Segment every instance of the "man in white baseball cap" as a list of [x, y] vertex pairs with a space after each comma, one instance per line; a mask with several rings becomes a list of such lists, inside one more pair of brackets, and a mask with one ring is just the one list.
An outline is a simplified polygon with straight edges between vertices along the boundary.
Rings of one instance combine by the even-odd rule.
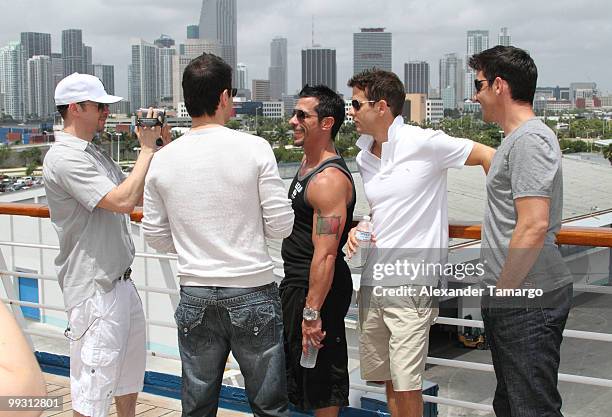
[[[55, 93], [57, 109], [64, 121], [64, 130], [55, 134], [56, 141], [44, 158], [43, 174], [51, 221], [58, 235], [60, 249], [55, 261], [60, 286], [62, 290], [69, 323], [65, 334], [70, 340], [70, 363], [72, 406], [76, 416], [106, 417], [114, 396], [118, 415], [122, 417], [134, 416], [137, 394], [142, 389], [145, 367], [145, 319], [141, 302], [130, 276], [130, 266], [134, 257], [134, 245], [130, 234], [129, 213], [141, 202], [146, 172], [157, 148], [156, 141], [162, 135], [165, 143], [169, 142], [169, 128], [136, 128], [141, 150], [130, 176], [126, 176], [109, 156], [91, 142], [96, 134], [103, 131], [110, 105], [123, 99], [107, 94], [100, 80], [92, 75], [74, 73], [58, 83]], [[151, 108], [148, 117], [157, 117]]]

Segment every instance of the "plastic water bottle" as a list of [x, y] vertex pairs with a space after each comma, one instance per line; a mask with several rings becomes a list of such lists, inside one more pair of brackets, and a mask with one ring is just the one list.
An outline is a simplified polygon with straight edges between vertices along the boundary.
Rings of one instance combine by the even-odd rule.
[[309, 343], [305, 354], [302, 350], [302, 353], [300, 361], [300, 365], [305, 368], [309, 368], [310, 369], [315, 367], [318, 353], [319, 349], [313, 346]]
[[364, 216], [362, 220], [357, 224], [355, 236], [358, 244], [358, 249], [354, 256], [356, 256], [355, 263], [358, 266], [363, 266], [367, 258], [367, 253], [370, 247], [371, 239], [372, 235], [373, 227], [370, 216]]

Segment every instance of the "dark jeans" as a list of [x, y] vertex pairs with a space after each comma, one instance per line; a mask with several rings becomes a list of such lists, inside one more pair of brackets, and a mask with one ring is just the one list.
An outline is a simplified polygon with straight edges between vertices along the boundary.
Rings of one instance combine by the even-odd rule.
[[497, 385], [493, 405], [497, 417], [562, 417], [561, 408], [562, 400], [557, 387], [562, 335], [570, 309], [573, 295], [573, 288], [571, 284], [545, 294], [544, 299], [518, 299], [514, 297], [483, 297], [482, 308], [486, 337], [490, 347], [497, 381]]
[[219, 395], [224, 371], [230, 350], [238, 362], [245, 381], [245, 388], [253, 414], [257, 416], [288, 416], [282, 318], [278, 287], [274, 284], [253, 288], [205, 287], [181, 287], [180, 302], [175, 314], [178, 330], [179, 349], [182, 362], [182, 417], [211, 417], [217, 414]]

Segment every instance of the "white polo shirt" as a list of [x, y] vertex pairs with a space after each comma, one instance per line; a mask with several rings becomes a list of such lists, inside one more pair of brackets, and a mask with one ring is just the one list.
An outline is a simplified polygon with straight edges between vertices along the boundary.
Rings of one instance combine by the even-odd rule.
[[[448, 247], [447, 172], [448, 168], [462, 168], [473, 148], [472, 140], [449, 137], [445, 132], [404, 124], [403, 116], [397, 116], [388, 130], [388, 141], [382, 144], [381, 159], [371, 153], [374, 138], [369, 135], [362, 135], [356, 143], [361, 150], [356, 159], [363, 181], [366, 196], [371, 209], [371, 214], [379, 255], [377, 259], [368, 258], [368, 262], [381, 261], [381, 257], [392, 263], [391, 249], [431, 249], [432, 251], [419, 251], [423, 261], [440, 261], [440, 252], [445, 252]], [[362, 274], [362, 285], [369, 285], [368, 280], [367, 274]], [[420, 283], [418, 279], [413, 283]]]

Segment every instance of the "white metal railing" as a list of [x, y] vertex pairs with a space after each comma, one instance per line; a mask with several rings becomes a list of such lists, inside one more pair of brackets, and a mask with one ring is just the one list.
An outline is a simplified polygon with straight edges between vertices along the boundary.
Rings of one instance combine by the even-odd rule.
[[[0, 275], [8, 298], [1, 298], [1, 301], [15, 306], [33, 307], [55, 311], [65, 311], [65, 307], [51, 305], [44, 303], [34, 303], [19, 300], [14, 284], [9, 277], [22, 277], [57, 282], [57, 276], [10, 270], [7, 266], [3, 255], [0, 250]], [[174, 310], [178, 302], [178, 288], [169, 262], [176, 260], [176, 255], [172, 255], [143, 252], [136, 252], [136, 258], [159, 259], [166, 288], [136, 285], [138, 291], [169, 295]], [[467, 361], [428, 357], [427, 364], [454, 368], [490, 372], [495, 372], [492, 365]], [[428, 402], [488, 412], [493, 412], [492, 405], [424, 395], [424, 400]], [[612, 380], [578, 375], [564, 374], [559, 374], [560, 381], [593, 386], [612, 388]], [[565, 329], [563, 337], [604, 342], [612, 342], [612, 334]], [[16, 308], [13, 312], [27, 335], [67, 341], [63, 335], [26, 328], [25, 321], [20, 309]], [[0, 246], [6, 246], [12, 248], [29, 248], [42, 250], [59, 250], [58, 246], [39, 243], [28, 243], [8, 241], [0, 241]], [[478, 320], [471, 320], [448, 317], [438, 317], [436, 323], [458, 326], [465, 326], [483, 328], [483, 322]], [[228, 364], [228, 370], [224, 376], [237, 385], [236, 376], [239, 369], [238, 364], [231, 355]], [[583, 285], [576, 287], [576, 291], [591, 292], [606, 294], [612, 293], [612, 288], [608, 287]], [[379, 393], [384, 393], [384, 388], [369, 385], [357, 384], [351, 384], [351, 388], [366, 392]], [[147, 325], [176, 329], [176, 323], [146, 319]], [[179, 356], [148, 350], [148, 355], [173, 360], [180, 360]], [[283, 267], [277, 263], [283, 262], [275, 258], [276, 267]], [[13, 227], [11, 218], [11, 237], [13, 237]], [[350, 351], [355, 352], [357, 348], [349, 347]]]

